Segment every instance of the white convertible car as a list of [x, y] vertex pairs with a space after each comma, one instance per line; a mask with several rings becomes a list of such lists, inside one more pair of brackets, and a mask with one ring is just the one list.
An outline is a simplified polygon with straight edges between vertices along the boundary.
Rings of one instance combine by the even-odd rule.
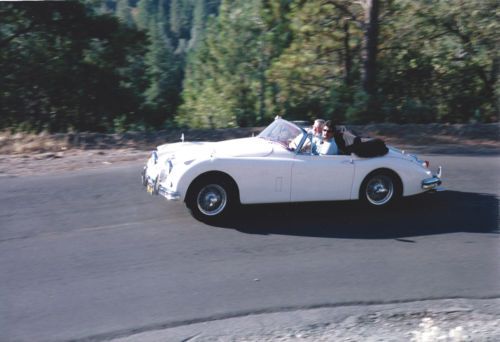
[[217, 142], [180, 142], [161, 145], [154, 151], [144, 167], [141, 178], [143, 184], [151, 194], [158, 194], [170, 200], [184, 201], [195, 218], [206, 221], [222, 218], [241, 204], [274, 203], [347, 200], [361, 200], [370, 206], [379, 207], [387, 206], [402, 196], [409, 196], [436, 189], [441, 183], [441, 166], [435, 175], [429, 169], [429, 163], [391, 147], [383, 156], [364, 158], [353, 153], [349, 155], [314, 155], [311, 134], [302, 128], [286, 120], [278, 119], [273, 122], [256, 137], [229, 140]]

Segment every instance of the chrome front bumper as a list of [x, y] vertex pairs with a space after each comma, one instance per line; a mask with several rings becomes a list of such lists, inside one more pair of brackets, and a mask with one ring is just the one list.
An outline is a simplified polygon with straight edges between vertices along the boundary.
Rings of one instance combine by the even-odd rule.
[[178, 201], [181, 197], [179, 193], [167, 189], [160, 185], [158, 190], [158, 194], [164, 197], [168, 200]]
[[160, 195], [164, 197], [168, 200], [172, 200], [175, 201], [180, 200], [181, 197], [179, 193], [169, 190], [166, 188], [160, 185], [156, 188], [155, 189], [154, 183], [149, 178], [146, 186], [146, 190], [149, 194], [154, 195]]
[[141, 173], [141, 183], [145, 186], [148, 193], [152, 195], [160, 195], [164, 197], [168, 200], [171, 200], [175, 201], [180, 200], [181, 197], [179, 193], [170, 190], [158, 184], [152, 179], [147, 175], [147, 169], [148, 168], [144, 167]]
[[439, 185], [443, 184], [442, 183], [441, 179], [442, 175], [442, 168], [440, 165], [439, 167], [436, 175], [433, 175], [433, 177], [429, 178], [423, 180], [421, 186], [423, 190], [430, 190], [437, 189]]

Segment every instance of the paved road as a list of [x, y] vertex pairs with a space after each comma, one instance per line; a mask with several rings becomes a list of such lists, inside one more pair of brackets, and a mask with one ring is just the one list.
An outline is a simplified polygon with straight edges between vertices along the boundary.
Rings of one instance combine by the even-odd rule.
[[254, 313], [359, 303], [391, 303], [434, 298], [500, 298], [500, 249], [498, 229], [500, 157], [427, 156], [432, 165], [443, 164], [445, 172], [444, 181], [450, 191], [407, 199], [400, 208], [389, 212], [366, 212], [351, 203], [255, 206], [245, 208], [240, 214], [240, 220], [221, 227], [207, 226], [191, 218], [182, 203], [171, 203], [145, 193], [137, 180], [140, 164], [49, 176], [0, 178], [0, 341], [38, 341], [99, 340], [186, 323]]

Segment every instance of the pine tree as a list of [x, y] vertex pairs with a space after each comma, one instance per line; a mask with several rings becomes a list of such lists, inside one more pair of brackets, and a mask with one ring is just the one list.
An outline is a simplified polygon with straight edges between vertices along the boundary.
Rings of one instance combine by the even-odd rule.
[[203, 43], [192, 55], [188, 63], [184, 88], [184, 104], [177, 119], [179, 123], [204, 127], [222, 127], [255, 125], [259, 108], [263, 103], [262, 98], [259, 102], [259, 92], [263, 97], [262, 79], [266, 67], [262, 62], [264, 23], [261, 16], [261, 1], [251, 2], [241, 0], [233, 1], [224, 0], [221, 4], [219, 16], [209, 21]]
[[150, 22], [155, 16], [156, 12], [158, 8], [158, 0], [140, 0], [137, 5], [137, 14], [135, 20], [136, 24], [138, 28], [147, 31], [150, 27]]
[[129, 5], [129, 0], [116, 0], [116, 16], [124, 23], [128, 26], [134, 26], [135, 24], [131, 13], [131, 9]]
[[193, 13], [193, 21], [190, 34], [190, 38], [188, 46], [188, 49], [192, 49], [198, 47], [199, 43], [203, 38], [203, 34], [205, 29], [206, 14], [205, 1], [203, 0], [195, 0], [195, 3]]

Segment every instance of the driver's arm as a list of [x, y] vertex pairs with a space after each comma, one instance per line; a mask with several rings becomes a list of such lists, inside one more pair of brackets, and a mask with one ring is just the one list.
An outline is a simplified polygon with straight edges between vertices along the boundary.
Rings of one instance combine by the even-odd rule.
[[299, 135], [295, 137], [295, 138], [291, 140], [289, 144], [289, 148], [292, 150], [295, 150], [300, 143], [302, 136], [300, 133]]

